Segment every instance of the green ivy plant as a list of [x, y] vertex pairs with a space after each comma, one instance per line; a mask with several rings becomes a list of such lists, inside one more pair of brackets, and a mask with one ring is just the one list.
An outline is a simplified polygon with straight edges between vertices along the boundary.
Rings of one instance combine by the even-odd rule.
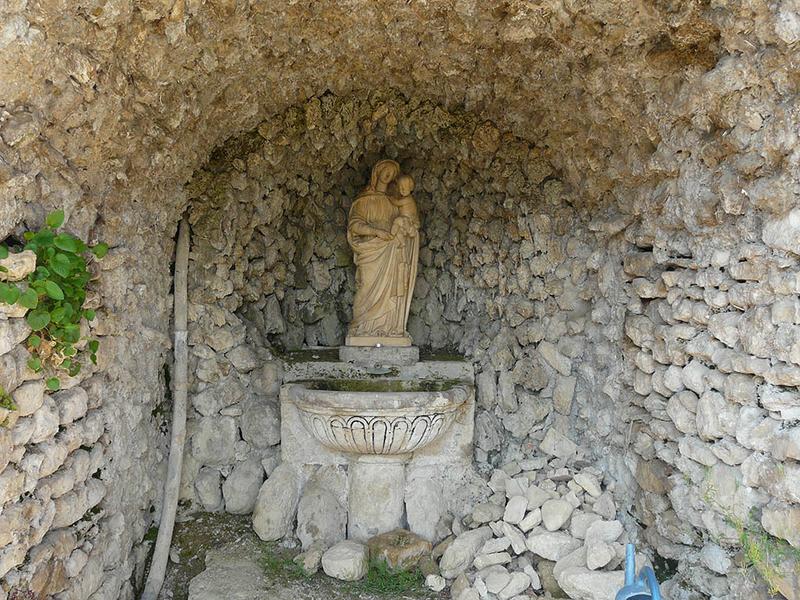
[[[23, 250], [32, 250], [37, 256], [37, 267], [23, 283], [0, 282], [0, 302], [11, 305], [16, 304], [30, 310], [25, 317], [32, 331], [26, 342], [32, 355], [27, 366], [37, 373], [46, 368], [73, 377], [80, 372], [82, 365], [76, 346], [81, 340], [80, 327], [82, 319], [89, 321], [95, 319], [95, 311], [83, 308], [91, 275], [87, 268], [87, 258], [90, 254], [99, 259], [103, 258], [108, 251], [108, 244], [102, 243], [90, 246], [69, 233], [57, 231], [64, 223], [64, 210], [59, 210], [47, 215], [45, 227], [36, 232], [25, 232]], [[99, 341], [91, 338], [86, 344], [91, 362], [96, 364]], [[60, 389], [59, 376], [51, 376], [46, 381], [47, 388], [53, 391]], [[0, 244], [0, 260], [9, 256], [9, 247]], [[0, 265], [0, 270], [7, 271]]]
[[[17, 409], [17, 407], [11, 396], [5, 389], [3, 386], [0, 386], [0, 408], [10, 411], [13, 411]], [[0, 427], [6, 427], [9, 419], [5, 418], [0, 421]]]

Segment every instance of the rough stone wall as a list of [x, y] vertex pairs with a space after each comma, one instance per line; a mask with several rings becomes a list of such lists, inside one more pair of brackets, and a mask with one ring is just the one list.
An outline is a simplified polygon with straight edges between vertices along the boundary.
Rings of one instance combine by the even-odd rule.
[[[711, 260], [674, 264], [723, 240], [744, 263], [771, 262], [768, 272], [790, 274], [797, 250], [797, 43], [800, 33], [795, 2], [702, 3], [698, 2], [483, 2], [425, 3], [309, 1], [278, 6], [260, 2], [87, 2], [13, 0], [0, 5], [0, 234], [3, 238], [22, 222], [35, 227], [50, 208], [65, 207], [70, 230], [109, 241], [120, 256], [100, 282], [108, 314], [101, 334], [113, 358], [100, 372], [110, 451], [102, 471], [107, 491], [100, 506], [125, 522], [101, 521], [100, 531], [113, 531], [119, 546], [107, 552], [97, 544], [83, 597], [105, 582], [96, 597], [113, 598], [137, 561], [128, 550], [147, 530], [150, 505], [158, 496], [156, 468], [163, 439], [150, 414], [163, 398], [163, 351], [168, 345], [169, 261], [175, 224], [185, 199], [183, 184], [226, 139], [328, 89], [345, 98], [352, 90], [392, 88], [452, 112], [459, 106], [523, 140], [534, 140], [577, 206], [586, 206], [588, 232], [575, 228], [590, 249], [585, 268], [597, 286], [584, 335], [594, 359], [570, 365], [579, 375], [572, 419], [586, 426], [581, 443], [601, 453], [619, 494], [636, 489], [629, 472], [645, 473], [634, 456], [651, 456], [648, 439], [663, 417], [653, 421], [629, 382], [604, 376], [624, 370], [633, 377], [636, 354], [624, 366], [617, 362], [627, 295], [652, 294], [640, 279], [628, 285], [619, 257], [652, 247], [658, 267], [642, 278], [659, 291], [658, 269], [690, 273], [723, 269]], [[769, 306], [776, 341], [796, 324], [773, 319], [797, 289], [760, 270], [757, 278], [732, 284], [734, 302], [752, 293], [747, 303], [717, 308], [722, 296], [713, 291], [706, 306], [740, 315], [743, 323], [766, 323], [763, 307]], [[725, 340], [749, 356], [793, 364], [778, 346], [752, 344], [760, 332]], [[499, 425], [514, 422], [486, 412], [486, 457], [499, 456]], [[489, 406], [508, 385], [507, 365], [481, 383]], [[782, 412], [759, 389], [759, 407], [768, 411], [767, 426]], [[640, 308], [634, 297], [628, 312], [654, 320], [647, 307], [663, 305], [668, 296]], [[679, 345], [691, 333], [661, 316]], [[641, 443], [628, 452], [632, 422], [644, 432]], [[696, 544], [710, 527], [693, 520]], [[758, 485], [776, 498], [781, 497], [771, 479]], [[724, 373], [712, 359], [698, 354], [695, 361]], [[783, 459], [783, 472], [796, 466], [794, 459]], [[689, 323], [713, 336], [709, 324]], [[778, 387], [788, 403], [794, 389]], [[771, 452], [765, 447], [752, 454], [759, 460]], [[796, 498], [786, 514], [795, 515]], [[756, 246], [738, 251], [744, 241]], [[648, 389], [640, 374], [638, 389]]]
[[[272, 447], [278, 444], [276, 398], [260, 398], [270, 415], [258, 437], [250, 431], [249, 397], [247, 372], [257, 361], [242, 365], [242, 355], [269, 357], [270, 347], [337, 346], [343, 342], [354, 290], [352, 255], [345, 238], [347, 210], [368, 179], [370, 166], [381, 157], [395, 157], [417, 182], [415, 193], [422, 219], [420, 269], [408, 327], [417, 345], [438, 350], [458, 350], [477, 363], [480, 410], [477, 417], [476, 458], [484, 470], [527, 456], [541, 445], [565, 460], [576, 455], [579, 441], [588, 456], [595, 436], [583, 434], [591, 428], [605, 435], [612, 430], [610, 400], [604, 402], [592, 391], [616, 374], [621, 353], [612, 349], [622, 335], [622, 310], [599, 309], [593, 317], [592, 305], [602, 294], [599, 274], [608, 255], [595, 249], [609, 243], [609, 224], [595, 221], [575, 201], [540, 149], [468, 113], [455, 113], [396, 94], [370, 94], [368, 98], [325, 95], [312, 99], [221, 148], [191, 182], [193, 237], [190, 341], [197, 364], [193, 398], [196, 426], [189, 460], [198, 474], [193, 491], [187, 474], [185, 493], [208, 509], [222, 510], [226, 486], [220, 477], [256, 456], [270, 474], [276, 449], [258, 450], [255, 440]], [[206, 452], [219, 413], [231, 425], [221, 453]], [[264, 474], [253, 472], [253, 489]]]
[[[756, 55], [729, 56], [682, 88], [677, 95], [684, 119], [662, 124], [663, 140], [651, 158], [650, 170], [660, 174], [658, 181], [642, 188], [641, 213], [623, 234], [628, 245], [616, 277], [629, 296], [625, 322], [625, 395], [638, 410], [629, 420], [632, 455], [627, 458], [640, 487], [636, 497], [636, 515], [647, 527], [644, 538], [664, 556], [681, 560], [674, 598], [688, 597], [686, 588], [694, 588], [711, 597], [764, 597], [763, 582], [741, 568], [754, 558], [771, 585], [791, 599], [796, 594], [800, 567], [788, 557], [799, 547], [800, 507], [800, 427], [800, 303], [799, 161], [797, 92], [791, 73], [778, 48]], [[774, 30], [761, 29], [759, 34], [780, 43], [800, 36], [796, 17], [778, 21]], [[743, 540], [765, 544], [761, 560], [737, 552]]]
[[[152, 524], [152, 505], [160, 491], [157, 477], [163, 452], [162, 432], [152, 412], [165, 395], [160, 376], [169, 342], [166, 332], [150, 328], [152, 322], [168, 322], [169, 290], [164, 286], [145, 285], [131, 266], [146, 263], [147, 256], [118, 243], [106, 257], [90, 266], [97, 277], [90, 287], [98, 312], [90, 332], [100, 340], [97, 366], [87, 365], [76, 378], [61, 377], [62, 389], [54, 394], [46, 390], [42, 376], [27, 369], [29, 354], [25, 342], [30, 330], [21, 314], [4, 311], [0, 317], [0, 385], [11, 395], [17, 409], [0, 414], [0, 598], [30, 591], [38, 596], [62, 600], [133, 598], [134, 572], [144, 556], [130, 551]], [[64, 228], [88, 239], [106, 239], [111, 230], [96, 222], [82, 221], [79, 211], [69, 216]], [[19, 240], [23, 230], [40, 225], [38, 211], [16, 215], [22, 223], [10, 232]], [[147, 312], [135, 310], [140, 301], [147, 304]]]

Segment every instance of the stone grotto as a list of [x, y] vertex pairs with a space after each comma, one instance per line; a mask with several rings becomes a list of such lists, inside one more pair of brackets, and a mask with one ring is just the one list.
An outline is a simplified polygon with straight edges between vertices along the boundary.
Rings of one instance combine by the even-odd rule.
[[197, 514], [240, 515], [258, 541], [291, 550], [300, 568], [317, 576], [359, 581], [377, 562], [420, 571], [428, 596], [455, 600], [612, 599], [624, 584], [625, 544], [635, 543], [637, 566], [653, 566], [664, 597], [674, 600], [800, 598], [800, 8], [799, 0], [404, 0], [8, 0], [0, 3], [0, 600], [276, 599], [259, 587], [262, 576], [233, 538], [205, 558], [209, 572], [227, 559], [241, 566], [221, 597], [202, 573], [179, 596], [162, 586], [166, 567], [179, 562], [170, 547], [173, 522]]

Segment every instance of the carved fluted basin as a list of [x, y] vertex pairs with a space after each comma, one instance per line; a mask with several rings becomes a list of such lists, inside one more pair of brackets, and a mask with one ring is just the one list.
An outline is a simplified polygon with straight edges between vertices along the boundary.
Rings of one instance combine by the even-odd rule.
[[467, 387], [457, 382], [427, 380], [410, 382], [393, 380], [314, 380], [292, 384], [288, 397], [298, 409], [301, 420], [311, 435], [326, 447], [332, 450], [365, 455], [380, 455], [391, 456], [411, 454], [429, 445], [450, 427], [468, 396]]

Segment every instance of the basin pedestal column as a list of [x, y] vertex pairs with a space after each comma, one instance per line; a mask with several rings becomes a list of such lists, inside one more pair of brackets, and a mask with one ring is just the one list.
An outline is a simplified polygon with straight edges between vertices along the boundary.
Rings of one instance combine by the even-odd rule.
[[405, 467], [411, 455], [382, 456], [378, 455], [364, 455], [351, 462], [349, 468], [349, 484], [348, 539], [366, 541], [377, 534], [384, 533], [404, 526]]

